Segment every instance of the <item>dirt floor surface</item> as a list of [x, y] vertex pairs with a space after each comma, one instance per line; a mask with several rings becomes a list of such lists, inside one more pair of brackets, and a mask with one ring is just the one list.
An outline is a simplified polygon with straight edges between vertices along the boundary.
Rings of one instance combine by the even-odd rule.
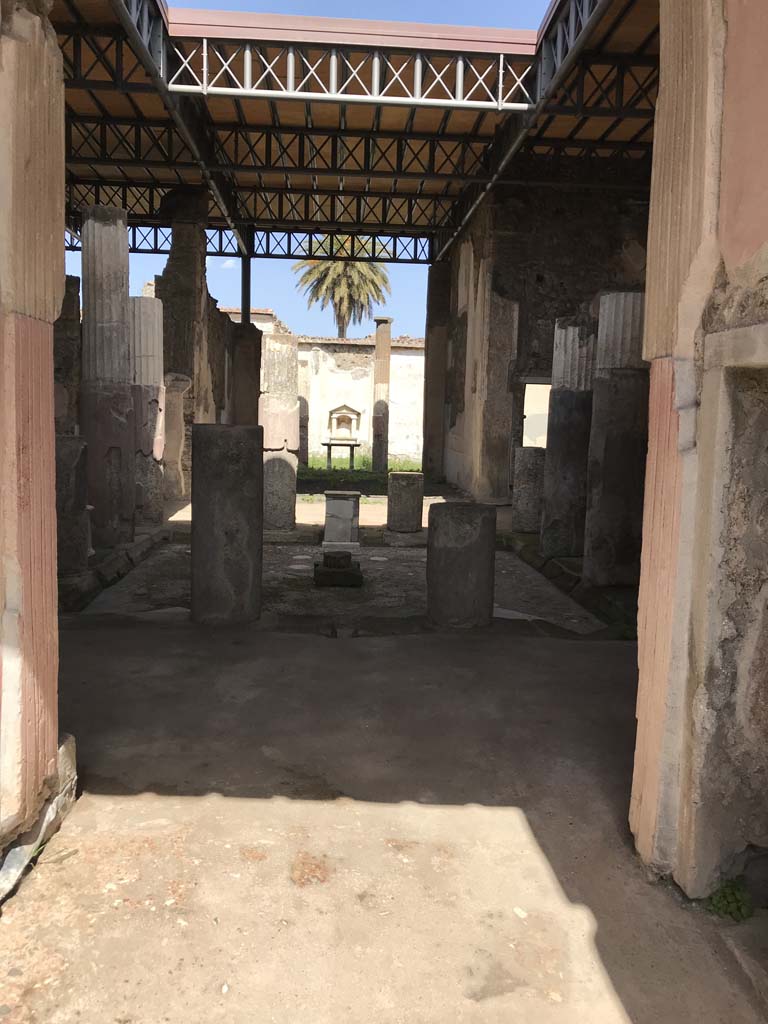
[[649, 883], [633, 852], [626, 821], [633, 752], [636, 649], [632, 643], [509, 633], [505, 621], [482, 633], [339, 637], [114, 620], [81, 614], [61, 634], [61, 725], [77, 736], [83, 795], [0, 918], [0, 1019], [18, 1024], [261, 1024], [758, 1024], [762, 1019], [724, 947], [724, 926], [666, 885]]

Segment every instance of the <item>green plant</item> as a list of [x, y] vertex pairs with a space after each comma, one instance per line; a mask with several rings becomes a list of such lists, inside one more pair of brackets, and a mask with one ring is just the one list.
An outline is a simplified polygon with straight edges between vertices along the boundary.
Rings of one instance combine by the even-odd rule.
[[736, 921], [742, 921], [752, 916], [754, 908], [743, 876], [725, 882], [709, 898], [707, 902], [707, 908], [713, 913], [721, 917], [728, 917]]
[[295, 264], [292, 269], [300, 275], [297, 287], [305, 293], [309, 307], [318, 302], [323, 310], [330, 305], [333, 310], [339, 338], [346, 338], [348, 326], [352, 323], [361, 323], [364, 319], [373, 317], [373, 306], [384, 302], [390, 291], [388, 274], [383, 264], [376, 262], [363, 262], [343, 260], [304, 260]]

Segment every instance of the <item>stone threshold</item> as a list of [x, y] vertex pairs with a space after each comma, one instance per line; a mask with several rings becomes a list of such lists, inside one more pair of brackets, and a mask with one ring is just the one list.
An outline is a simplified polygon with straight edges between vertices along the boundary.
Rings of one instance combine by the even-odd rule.
[[166, 542], [183, 540], [175, 525], [168, 524], [142, 531], [132, 542], [119, 545], [99, 560], [95, 559], [86, 572], [58, 578], [58, 599], [60, 612], [77, 612], [86, 607], [101, 591], [117, 582], [125, 576], [137, 565], [144, 561], [157, 546]]
[[538, 534], [507, 531], [498, 531], [497, 536], [497, 549], [510, 550], [545, 577], [559, 589], [615, 631], [621, 639], [637, 639], [637, 589], [630, 587], [616, 587], [596, 588], [583, 585], [581, 578], [581, 559], [571, 557], [545, 558], [538, 551]]

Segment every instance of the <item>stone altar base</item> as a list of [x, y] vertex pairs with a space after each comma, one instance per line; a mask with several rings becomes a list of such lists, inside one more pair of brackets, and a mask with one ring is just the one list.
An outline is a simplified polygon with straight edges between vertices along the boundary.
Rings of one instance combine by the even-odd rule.
[[359, 550], [359, 513], [360, 491], [325, 491], [326, 505], [325, 524], [323, 540], [323, 551], [349, 551], [354, 552]]
[[363, 585], [363, 577], [360, 567], [360, 562], [352, 560], [351, 551], [325, 551], [323, 561], [314, 563], [314, 581], [316, 586], [325, 587], [331, 586], [342, 587], [359, 587]]

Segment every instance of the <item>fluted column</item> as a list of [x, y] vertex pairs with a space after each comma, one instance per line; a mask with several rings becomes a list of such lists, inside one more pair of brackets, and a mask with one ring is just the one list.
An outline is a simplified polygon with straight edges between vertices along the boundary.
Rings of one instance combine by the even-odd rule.
[[163, 460], [165, 441], [165, 392], [163, 368], [163, 310], [161, 300], [150, 297], [131, 297], [129, 301], [129, 335], [133, 373], [133, 388], [136, 437], [135, 443], [136, 517], [146, 522], [162, 522], [164, 506], [164, 479]]
[[82, 377], [80, 407], [81, 434], [88, 443], [88, 493], [92, 511], [93, 542], [95, 547], [109, 547], [133, 539], [135, 507], [135, 435], [128, 316], [128, 244], [126, 211], [117, 208], [93, 206], [84, 209], [82, 231], [83, 311]]
[[649, 381], [648, 364], [642, 359], [644, 292], [620, 292], [602, 294], [600, 301], [588, 467], [588, 499], [585, 526], [583, 577], [585, 583], [594, 586], [631, 586], [639, 583], [645, 470], [648, 438], [648, 403]]
[[554, 336], [552, 377], [547, 428], [547, 441], [544, 474], [540, 544], [541, 554], [548, 558], [557, 556], [580, 557], [583, 553], [587, 498], [587, 471], [592, 412], [592, 395], [597, 323], [588, 318], [561, 318], [556, 321]]
[[372, 467], [375, 472], [387, 473], [388, 468], [389, 395], [391, 347], [391, 331], [392, 317], [375, 317], [376, 330], [375, 339], [372, 432]]

